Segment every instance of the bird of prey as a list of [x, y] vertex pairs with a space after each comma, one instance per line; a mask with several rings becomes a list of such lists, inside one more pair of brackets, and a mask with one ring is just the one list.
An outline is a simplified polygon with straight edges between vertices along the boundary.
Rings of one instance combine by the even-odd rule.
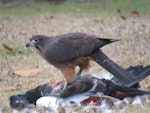
[[92, 59], [111, 73], [115, 76], [126, 85], [130, 85], [128, 84], [136, 80], [136, 77], [122, 68], [106, 56], [99, 48], [100, 48], [110, 43], [118, 41], [119, 40], [111, 39], [106, 39], [93, 36], [82, 33], [68, 33], [70, 34], [66, 34], [50, 37], [41, 35], [37, 35], [32, 37], [28, 43], [27, 41], [26, 47], [29, 47], [34, 46], [45, 60], [52, 65], [61, 70], [62, 74], [63, 73], [67, 83], [72, 83], [74, 82], [76, 78], [75, 69], [76, 66], [79, 66], [80, 69], [79, 74], [81, 73], [83, 69], [88, 69], [89, 65], [89, 61]]

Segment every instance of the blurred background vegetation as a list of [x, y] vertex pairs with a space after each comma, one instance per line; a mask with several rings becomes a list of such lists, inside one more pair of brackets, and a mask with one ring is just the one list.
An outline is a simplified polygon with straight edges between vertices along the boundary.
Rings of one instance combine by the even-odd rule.
[[142, 14], [149, 14], [150, 12], [150, 0], [0, 0], [0, 14], [7, 15], [12, 15], [16, 14], [23, 15], [30, 15], [34, 14], [34, 15], [42, 13], [43, 14], [49, 14], [53, 13], [54, 14], [59, 13], [83, 15], [84, 14], [94, 14], [98, 15], [107, 14], [116, 14], [118, 10], [124, 13], [130, 13], [131, 11], [135, 11], [135, 10]]

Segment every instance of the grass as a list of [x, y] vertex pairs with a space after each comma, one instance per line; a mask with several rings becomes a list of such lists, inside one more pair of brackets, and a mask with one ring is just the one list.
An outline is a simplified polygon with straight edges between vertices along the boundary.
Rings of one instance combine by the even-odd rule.
[[[109, 3], [105, 6], [106, 12], [102, 9], [103, 15], [105, 12], [105, 15], [101, 16], [101, 13], [98, 13], [100, 9], [97, 6], [97, 11], [94, 7], [99, 5], [92, 3], [92, 6], [88, 3], [84, 5], [82, 2], [82, 4], [72, 3], [73, 7], [65, 5], [69, 3], [60, 4], [55, 7], [51, 7], [47, 4], [41, 6], [38, 12], [38, 4], [32, 7], [29, 6], [20, 8], [6, 9], [1, 9], [0, 14], [0, 73], [0, 88], [4, 88], [8, 86], [20, 86], [21, 88], [17, 90], [11, 91], [1, 91], [0, 96], [0, 107], [6, 106], [7, 110], [4, 112], [11, 112], [12, 110], [9, 105], [9, 97], [14, 94], [19, 94], [24, 93], [28, 90], [42, 84], [47, 83], [52, 84], [59, 80], [63, 79], [62, 74], [58, 70], [51, 66], [41, 58], [39, 54], [33, 49], [26, 49], [25, 45], [29, 38], [33, 35], [37, 34], [41, 34], [50, 36], [72, 32], [81, 32], [95, 35], [101, 37], [110, 38], [121, 39], [121, 41], [116, 43], [111, 44], [102, 48], [108, 56], [120, 65], [124, 67], [140, 64], [143, 65], [149, 65], [150, 47], [149, 45], [150, 41], [149, 33], [150, 25], [150, 15], [145, 13], [150, 11], [146, 9], [147, 7], [148, 1], [144, 0], [142, 2], [146, 1], [145, 7], [139, 8], [137, 4], [140, 4], [141, 0], [137, 0], [137, 2], [134, 7], [129, 5], [129, 1], [122, 1], [123, 3], [128, 5], [129, 9], [122, 7], [123, 11], [127, 12], [134, 9], [144, 13], [138, 17], [138, 16], [127, 15], [127, 19], [125, 20], [121, 19], [119, 15], [113, 13], [119, 6], [120, 8], [122, 4], [119, 2], [111, 7], [111, 1], [105, 1]], [[15, 75], [11, 74], [11, 69], [15, 70], [24, 69], [36, 68], [37, 67], [43, 70], [42, 72], [34, 76], [28, 77], [22, 77]], [[145, 108], [129, 105], [128, 104], [126, 113], [131, 112], [135, 113], [139, 111], [149, 112], [149, 107], [150, 103], [144, 103]], [[101, 74], [104, 70], [99, 66], [95, 63], [92, 63], [91, 70], [83, 73]], [[141, 82], [141, 89], [150, 90], [149, 83], [150, 77]], [[6, 44], [12, 48], [13, 48], [14, 52], [11, 52], [3, 48], [2, 44]], [[75, 10], [75, 6], [81, 8], [80, 10]], [[35, 83], [31, 84], [30, 81], [35, 81]], [[113, 7], [116, 5], [118, 7]], [[112, 14], [110, 15], [112, 9]], [[88, 8], [91, 6], [91, 9]]]
[[127, 13], [129, 13], [134, 10], [136, 10], [142, 14], [149, 14], [150, 12], [150, 7], [149, 9], [150, 1], [148, 0], [127, 0], [104, 0], [98, 1], [94, 0], [91, 2], [87, 2], [83, 3], [77, 2], [63, 2], [59, 4], [55, 5], [48, 2], [40, 3], [36, 3], [27, 5], [10, 7], [11, 8], [1, 8], [0, 10], [0, 14], [2, 15], [20, 16], [26, 16], [28, 15], [33, 16], [41, 14], [44, 15], [49, 15], [63, 13], [63, 14], [80, 15], [99, 15], [116, 14], [116, 13], [119, 8], [122, 12]]

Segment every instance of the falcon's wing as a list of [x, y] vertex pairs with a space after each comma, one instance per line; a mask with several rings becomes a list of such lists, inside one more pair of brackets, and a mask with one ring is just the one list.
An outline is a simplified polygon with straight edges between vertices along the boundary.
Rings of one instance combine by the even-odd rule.
[[89, 55], [95, 48], [99, 48], [100, 46], [100, 42], [103, 42], [98, 39], [98, 38], [84, 34], [79, 33], [75, 33], [73, 34], [61, 35], [56, 37], [52, 37], [54, 38], [52, 42], [51, 40], [46, 47], [45, 50], [45, 55], [46, 59], [50, 60], [48, 61], [59, 62], [65, 62], [69, 61], [78, 57]]

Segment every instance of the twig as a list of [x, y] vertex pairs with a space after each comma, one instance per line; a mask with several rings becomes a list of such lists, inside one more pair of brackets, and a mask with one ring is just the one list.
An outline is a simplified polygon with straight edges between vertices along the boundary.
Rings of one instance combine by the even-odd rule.
[[12, 68], [11, 68], [9, 64], [6, 56], [5, 57], [6, 63], [8, 67], [10, 70], [10, 71], [14, 72]]

